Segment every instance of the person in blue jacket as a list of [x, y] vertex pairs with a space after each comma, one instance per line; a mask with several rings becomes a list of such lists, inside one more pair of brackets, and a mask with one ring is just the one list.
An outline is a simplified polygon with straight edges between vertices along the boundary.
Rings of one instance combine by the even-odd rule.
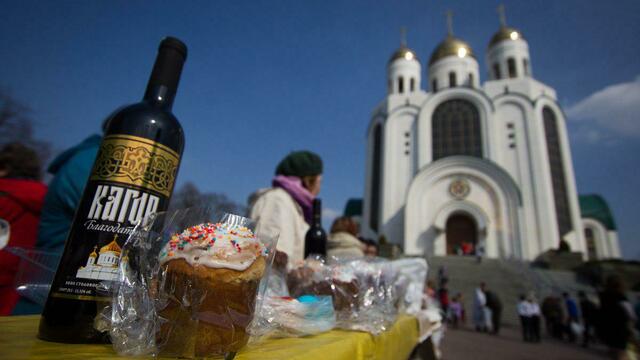
[[44, 251], [62, 254], [67, 235], [94, 162], [102, 139], [100, 135], [95, 134], [87, 138], [79, 144], [65, 151], [52, 161], [47, 171], [54, 175], [46, 195], [41, 217], [36, 245], [36, 249]]
[[[102, 139], [101, 135], [93, 134], [77, 145], [65, 151], [54, 159], [46, 171], [54, 175], [49, 185], [42, 208], [35, 249], [57, 255], [61, 257], [69, 230], [96, 157]], [[38, 314], [42, 312], [42, 306], [22, 296], [12, 312], [13, 315]]]

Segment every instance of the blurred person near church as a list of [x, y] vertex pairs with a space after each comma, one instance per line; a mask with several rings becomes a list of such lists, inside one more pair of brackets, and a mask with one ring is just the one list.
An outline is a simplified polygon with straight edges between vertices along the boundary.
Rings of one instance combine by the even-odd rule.
[[640, 295], [638, 295], [634, 308], [636, 319], [635, 327], [637, 332], [640, 333]]
[[531, 310], [530, 305], [526, 298], [525, 294], [520, 294], [519, 301], [516, 306], [517, 313], [520, 319], [521, 324], [522, 336], [523, 341], [530, 342], [532, 338], [531, 314]]
[[277, 249], [287, 254], [289, 259], [293, 261], [304, 259], [304, 246], [305, 236], [312, 221], [312, 206], [314, 198], [320, 193], [323, 169], [322, 159], [315, 153], [308, 151], [297, 151], [289, 154], [279, 163], [276, 169], [271, 188], [261, 189], [250, 196], [249, 201], [250, 210], [249, 217], [256, 222], [256, 231], [273, 235], [279, 234]]
[[331, 227], [327, 242], [327, 256], [331, 256], [339, 258], [353, 258], [364, 257], [367, 244], [364, 243], [357, 238], [359, 231], [359, 225], [350, 217], [340, 217], [335, 219]]
[[502, 314], [502, 310], [503, 306], [500, 298], [497, 293], [492, 290], [485, 290], [486, 301], [486, 305], [491, 311], [491, 325], [493, 334], [498, 335], [501, 327]]
[[579, 323], [579, 311], [578, 306], [575, 300], [566, 292], [562, 294], [564, 302], [565, 308], [564, 330], [567, 337], [568, 341], [575, 342], [577, 333], [573, 329], [578, 327], [575, 325]]
[[582, 323], [583, 327], [582, 342], [582, 347], [588, 347], [589, 343], [593, 341], [593, 333], [596, 322], [598, 315], [599, 310], [597, 305], [593, 301], [589, 299], [584, 291], [579, 291], [578, 294], [581, 316]]
[[565, 316], [564, 306], [562, 305], [562, 301], [557, 295], [550, 295], [545, 297], [542, 303], [542, 314], [543, 314], [548, 335], [559, 340], [563, 338], [564, 329], [563, 320]]
[[537, 300], [534, 294], [530, 294], [527, 299], [530, 321], [530, 340], [533, 342], [541, 342], [541, 337], [540, 324], [541, 310]]
[[437, 295], [440, 306], [444, 314], [447, 315], [449, 314], [449, 308], [450, 302], [448, 286], [448, 282], [447, 280], [443, 280], [437, 292]]
[[600, 302], [600, 307], [599, 320], [597, 330], [598, 336], [609, 349], [611, 359], [622, 360], [631, 359], [626, 352], [630, 342], [634, 342], [637, 350], [639, 341], [633, 328], [636, 321], [635, 313], [630, 302], [625, 295], [625, 288], [621, 278], [615, 275], [610, 275], [605, 282], [605, 289], [599, 294]]
[[474, 304], [473, 315], [474, 323], [476, 331], [482, 332], [486, 332], [491, 330], [491, 310], [487, 307], [486, 290], [486, 284], [483, 282], [481, 282], [478, 288], [475, 289], [474, 298]]
[[462, 293], [458, 293], [453, 297], [449, 307], [449, 320], [453, 327], [453, 328], [457, 328], [461, 325], [465, 325], [465, 313], [463, 301], [462, 297]]
[[[0, 218], [9, 224], [9, 236], [7, 246], [32, 249], [36, 242], [36, 235], [44, 197], [47, 190], [46, 185], [40, 181], [41, 177], [41, 165], [37, 154], [34, 150], [19, 143], [11, 143], [4, 146], [0, 151]], [[0, 315], [9, 315], [17, 311], [21, 314], [18, 304], [20, 297], [15, 288], [15, 278], [20, 262], [19, 258], [5, 250], [0, 250]]]

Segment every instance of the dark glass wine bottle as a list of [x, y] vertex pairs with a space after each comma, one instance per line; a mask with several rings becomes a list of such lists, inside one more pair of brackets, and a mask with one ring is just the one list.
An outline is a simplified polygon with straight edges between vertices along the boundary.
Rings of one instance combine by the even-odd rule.
[[305, 258], [311, 254], [326, 256], [326, 252], [327, 236], [321, 224], [322, 210], [321, 199], [317, 198], [313, 200], [313, 221], [305, 236]]
[[175, 182], [184, 146], [184, 135], [181, 125], [171, 111], [183, 66], [187, 56], [187, 47], [178, 39], [167, 37], [160, 44], [156, 60], [142, 101], [116, 111], [108, 120], [103, 139], [75, 215], [65, 246], [40, 322], [38, 337], [44, 340], [69, 343], [107, 342], [107, 335], [94, 330], [94, 320], [99, 310], [109, 303], [110, 298], [97, 291], [96, 286], [103, 281], [116, 279], [121, 247], [137, 223], [147, 215], [167, 209]]

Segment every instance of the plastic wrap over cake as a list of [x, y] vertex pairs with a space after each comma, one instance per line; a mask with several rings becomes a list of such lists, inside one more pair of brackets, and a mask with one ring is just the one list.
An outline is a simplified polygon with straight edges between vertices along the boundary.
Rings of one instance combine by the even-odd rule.
[[424, 286], [426, 282], [428, 271], [428, 266], [427, 261], [423, 258], [414, 257], [395, 260], [391, 261], [391, 265], [398, 275], [396, 282], [396, 290], [399, 297], [399, 308], [404, 312], [413, 315], [421, 311], [423, 304], [424, 290]]
[[259, 314], [254, 333], [263, 337], [295, 337], [313, 335], [332, 330], [336, 325], [336, 317], [331, 296], [324, 296], [304, 295], [298, 298], [274, 296], [267, 294], [262, 305], [261, 310]]
[[225, 214], [221, 220], [213, 219], [214, 210], [204, 208], [192, 208], [158, 215], [137, 228], [124, 245], [120, 263], [119, 281], [112, 284], [110, 290], [113, 299], [111, 307], [103, 312], [103, 321], [98, 321], [96, 325], [108, 328], [115, 350], [122, 355], [154, 355], [194, 358], [232, 355], [248, 342], [255, 315], [261, 305], [259, 300], [267, 285], [266, 279], [275, 251], [277, 239], [254, 234], [251, 220], [235, 215]]
[[288, 283], [291, 296], [297, 297], [307, 294], [332, 297], [337, 320], [336, 326], [343, 329], [364, 331], [374, 334], [378, 334], [388, 329], [395, 321], [398, 311], [398, 296], [396, 287], [397, 273], [387, 260], [376, 258], [344, 259], [332, 259], [331, 265], [317, 258], [310, 258], [302, 262], [295, 264], [289, 272]]

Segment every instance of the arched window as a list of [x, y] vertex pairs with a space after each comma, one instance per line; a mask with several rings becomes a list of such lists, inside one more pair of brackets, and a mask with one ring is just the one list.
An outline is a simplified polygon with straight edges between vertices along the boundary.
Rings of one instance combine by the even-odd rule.
[[525, 76], [529, 76], [530, 75], [529, 64], [528, 59], [524, 58], [523, 60], [523, 64], [524, 74]]
[[573, 229], [571, 218], [566, 182], [564, 165], [562, 156], [563, 152], [561, 147], [559, 131], [558, 130], [557, 118], [553, 110], [546, 105], [542, 111], [546, 139], [549, 162], [550, 172], [553, 190], [554, 200], [558, 225], [558, 231], [560, 239]]
[[515, 59], [513, 58], [508, 58], [507, 62], [508, 72], [510, 78], [513, 78], [517, 76], [516, 71], [516, 66]]
[[403, 77], [399, 77], [398, 80], [398, 91], [401, 95], [404, 91], [404, 79]]
[[447, 100], [436, 107], [432, 117], [432, 135], [433, 157], [434, 161], [448, 156], [457, 155], [465, 155], [477, 157], [482, 157], [482, 143], [479, 111], [469, 100]]
[[415, 78], [412, 77], [410, 80], [410, 92], [414, 92], [415, 90]]
[[455, 72], [450, 72], [449, 75], [449, 83], [450, 87], [454, 87], [457, 86], [457, 81]]
[[470, 87], [474, 87], [474, 78], [473, 73], [469, 73], [468, 78], [468, 86]]
[[370, 197], [371, 201], [369, 211], [370, 226], [373, 231], [378, 231], [379, 224], [378, 213], [379, 215], [380, 194], [381, 174], [382, 166], [381, 168], [382, 140], [382, 132], [381, 125], [377, 124], [374, 129], [373, 140], [372, 176], [371, 192]]
[[438, 84], [437, 79], [433, 79], [432, 82], [432, 88], [433, 92], [437, 92], [438, 90]]
[[493, 68], [495, 79], [499, 79], [501, 78], [500, 67], [498, 63], [494, 63], [493, 66]]

